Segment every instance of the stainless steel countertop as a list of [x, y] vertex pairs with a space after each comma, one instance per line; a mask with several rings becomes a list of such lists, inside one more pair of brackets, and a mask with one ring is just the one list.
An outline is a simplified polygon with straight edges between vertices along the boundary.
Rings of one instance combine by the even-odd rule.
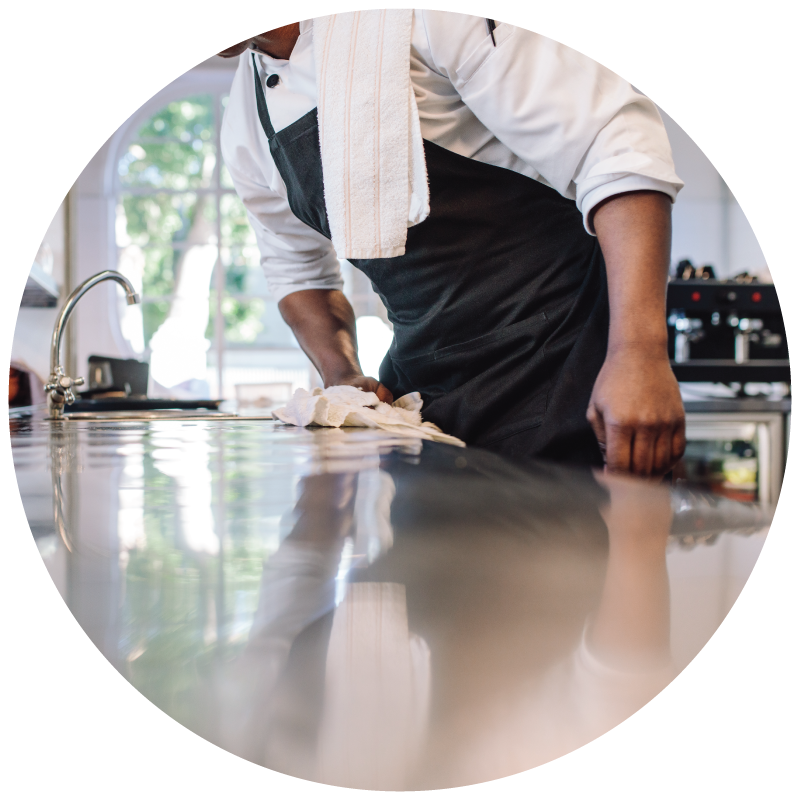
[[777, 413], [787, 414], [791, 412], [791, 398], [787, 397], [779, 400], [771, 400], [762, 398], [748, 397], [746, 398], [722, 398], [684, 399], [684, 408], [689, 413]]
[[297, 429], [265, 421], [225, 420], [121, 422], [57, 421], [23, 417], [10, 420], [13, 452], [22, 501], [44, 562], [72, 614], [110, 663], [154, 704], [191, 730], [232, 753], [282, 772], [329, 784], [376, 789], [423, 789], [464, 785], [513, 774], [565, 754], [616, 726], [657, 694], [695, 657], [730, 610], [760, 553], [770, 515], [764, 509], [625, 480], [609, 480], [544, 464], [518, 465], [482, 451], [401, 439], [370, 430]]

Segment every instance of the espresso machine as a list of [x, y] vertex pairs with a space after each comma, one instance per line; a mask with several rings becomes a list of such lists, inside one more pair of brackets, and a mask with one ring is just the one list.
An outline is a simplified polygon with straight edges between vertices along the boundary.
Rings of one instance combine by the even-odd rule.
[[[673, 472], [673, 483], [737, 499], [774, 505], [780, 492], [786, 458], [791, 416], [790, 377], [788, 350], [783, 319], [774, 285], [760, 282], [746, 272], [727, 280], [716, 280], [712, 266], [695, 268], [689, 261], [683, 261], [669, 281], [667, 291], [667, 311], [670, 334], [669, 351], [672, 367], [681, 387], [686, 415], [687, 450]], [[780, 399], [763, 393], [763, 385], [784, 385]]]
[[760, 282], [746, 272], [727, 280], [716, 280], [711, 266], [695, 268], [687, 261], [682, 261], [667, 286], [667, 310], [670, 333], [669, 354], [677, 379], [682, 382], [763, 383], [790, 381], [788, 348], [782, 314], [774, 285]]

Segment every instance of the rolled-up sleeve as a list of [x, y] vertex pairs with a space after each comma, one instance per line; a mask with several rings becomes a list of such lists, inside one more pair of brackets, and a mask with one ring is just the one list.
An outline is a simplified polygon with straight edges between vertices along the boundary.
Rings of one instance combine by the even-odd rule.
[[624, 192], [647, 189], [662, 191], [674, 201], [683, 183], [676, 174], [666, 131], [655, 104], [610, 70], [570, 48], [532, 32], [503, 23], [494, 30], [496, 47], [488, 33], [485, 20], [468, 16], [425, 11], [424, 18], [430, 53], [437, 70], [449, 78], [466, 105], [495, 137], [536, 171], [540, 179], [577, 203], [587, 227], [591, 209], [607, 197]]
[[221, 132], [222, 154], [235, 188], [245, 207], [259, 247], [261, 262], [272, 295], [278, 301], [297, 291], [312, 289], [341, 289], [343, 285], [339, 261], [329, 240], [299, 220], [290, 209], [284, 184], [271, 158], [263, 131], [254, 129], [254, 122], [244, 111], [247, 107], [238, 94], [244, 88], [238, 82], [244, 65], [240, 65], [231, 93]]

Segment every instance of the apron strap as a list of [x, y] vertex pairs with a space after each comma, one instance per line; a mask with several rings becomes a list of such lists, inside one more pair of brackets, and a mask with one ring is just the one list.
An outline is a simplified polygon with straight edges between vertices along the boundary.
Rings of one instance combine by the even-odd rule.
[[494, 48], [497, 46], [495, 38], [494, 31], [496, 27], [496, 21], [492, 19], [486, 18], [487, 28], [492, 40]]
[[268, 112], [264, 91], [261, 82], [260, 74], [256, 63], [255, 54], [251, 53], [252, 59], [255, 82], [255, 89], [257, 106], [259, 118], [263, 129], [268, 139], [271, 140], [275, 134]]

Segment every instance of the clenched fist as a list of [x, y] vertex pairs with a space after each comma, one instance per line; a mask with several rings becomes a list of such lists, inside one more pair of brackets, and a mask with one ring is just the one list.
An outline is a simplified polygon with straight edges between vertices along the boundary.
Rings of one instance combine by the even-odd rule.
[[615, 351], [610, 351], [596, 381], [589, 404], [587, 416], [605, 456], [607, 471], [614, 473], [630, 473], [645, 477], [659, 477], [668, 472], [682, 456], [685, 448], [685, 415], [678, 385], [665, 354], [656, 356], [633, 347]]

